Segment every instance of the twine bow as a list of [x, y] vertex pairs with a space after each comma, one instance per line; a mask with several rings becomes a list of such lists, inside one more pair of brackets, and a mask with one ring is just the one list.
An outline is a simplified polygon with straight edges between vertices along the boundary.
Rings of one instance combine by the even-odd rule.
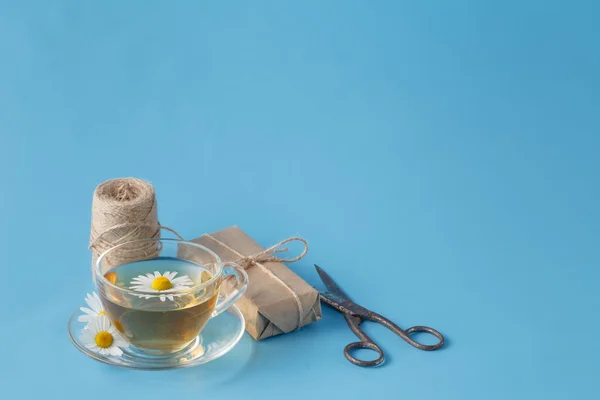
[[[268, 262], [284, 262], [289, 263], [297, 261], [303, 258], [306, 254], [308, 250], [308, 244], [305, 239], [298, 237], [290, 237], [260, 252], [249, 256], [245, 256], [209, 234], [202, 235], [208, 238], [223, 247], [227, 249], [239, 257], [235, 262], [245, 269], [255, 266], [259, 267], [264, 271], [272, 278], [288, 290], [294, 299], [296, 305], [298, 316], [296, 325], [296, 329], [301, 328], [304, 316], [304, 308], [301, 300], [297, 293], [284, 281], [261, 263]], [[293, 241], [299, 241], [304, 244], [304, 248], [301, 254], [292, 258], [283, 258], [275, 256], [274, 254], [287, 252], [289, 248], [281, 248], [283, 245]]]
[[[290, 237], [258, 253], [249, 256], [241, 257], [235, 261], [245, 269], [247, 269], [251, 266], [266, 262], [273, 262], [290, 263], [295, 262], [303, 258], [306, 254], [308, 250], [308, 244], [305, 239], [298, 237]], [[288, 247], [282, 248], [279, 247], [293, 241], [298, 241], [304, 243], [304, 248], [301, 254], [292, 258], [281, 258], [273, 255], [279, 253], [284, 253], [289, 251]]]

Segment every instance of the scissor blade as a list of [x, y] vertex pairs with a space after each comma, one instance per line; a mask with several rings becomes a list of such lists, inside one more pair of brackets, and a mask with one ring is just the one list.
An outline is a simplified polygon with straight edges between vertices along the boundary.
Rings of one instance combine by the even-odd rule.
[[315, 264], [315, 267], [321, 279], [327, 288], [330, 293], [334, 295], [341, 300], [345, 300], [350, 301], [349, 297], [344, 293], [342, 289], [338, 286], [328, 274]]

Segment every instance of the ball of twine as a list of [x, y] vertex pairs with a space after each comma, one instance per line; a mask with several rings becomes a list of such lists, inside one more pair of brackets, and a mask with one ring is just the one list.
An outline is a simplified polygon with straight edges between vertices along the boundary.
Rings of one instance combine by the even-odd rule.
[[[161, 227], [158, 220], [157, 211], [157, 205], [154, 187], [148, 182], [135, 178], [118, 178], [101, 183], [94, 191], [92, 207], [92, 218], [90, 240], [90, 248], [92, 252], [92, 267], [95, 263], [99, 255], [117, 245], [136, 240], [151, 238], [159, 238]], [[105, 260], [108, 265], [113, 267], [129, 262], [156, 257], [159, 250], [157, 241], [149, 241], [119, 247], [111, 252]]]

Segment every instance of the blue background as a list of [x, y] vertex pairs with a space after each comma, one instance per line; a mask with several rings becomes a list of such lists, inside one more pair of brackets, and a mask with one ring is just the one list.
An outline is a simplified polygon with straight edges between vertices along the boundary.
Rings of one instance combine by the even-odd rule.
[[[300, 399], [324, 397], [454, 399], [598, 398], [600, 366], [599, 267], [600, 211], [600, 98], [599, 3], [592, 1], [392, 1], [214, 2], [178, 1], [17, 1], [0, 3], [0, 196], [2, 290], [0, 339], [2, 398], [157, 399], [235, 398]], [[149, 179], [157, 188], [160, 220], [188, 238], [236, 224], [265, 246], [297, 233], [310, 240], [310, 255], [291, 267], [311, 284], [321, 285], [311, 263], [322, 265], [356, 301], [405, 326], [427, 324], [445, 333], [449, 345], [432, 354], [413, 349], [382, 327], [369, 325], [366, 329], [383, 348], [389, 359], [381, 369], [361, 369], [346, 362], [341, 349], [354, 338], [341, 316], [327, 308], [322, 321], [298, 332], [256, 343], [248, 335], [228, 356], [197, 368], [160, 372], [127, 371], [100, 364], [79, 353], [68, 340], [66, 322], [91, 288], [88, 241], [92, 192], [99, 182], [124, 175]]]

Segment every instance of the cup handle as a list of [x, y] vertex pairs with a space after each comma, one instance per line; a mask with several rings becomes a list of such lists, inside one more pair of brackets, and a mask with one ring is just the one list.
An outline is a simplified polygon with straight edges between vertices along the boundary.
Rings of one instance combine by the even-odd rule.
[[224, 294], [224, 296], [219, 295], [219, 298], [211, 315], [211, 318], [218, 315], [227, 309], [236, 301], [241, 297], [246, 290], [248, 283], [248, 276], [245, 270], [238, 264], [231, 262], [225, 262], [223, 265], [221, 290], [223, 287], [223, 283], [231, 277], [235, 277], [235, 283], [228, 289], [228, 293]]

